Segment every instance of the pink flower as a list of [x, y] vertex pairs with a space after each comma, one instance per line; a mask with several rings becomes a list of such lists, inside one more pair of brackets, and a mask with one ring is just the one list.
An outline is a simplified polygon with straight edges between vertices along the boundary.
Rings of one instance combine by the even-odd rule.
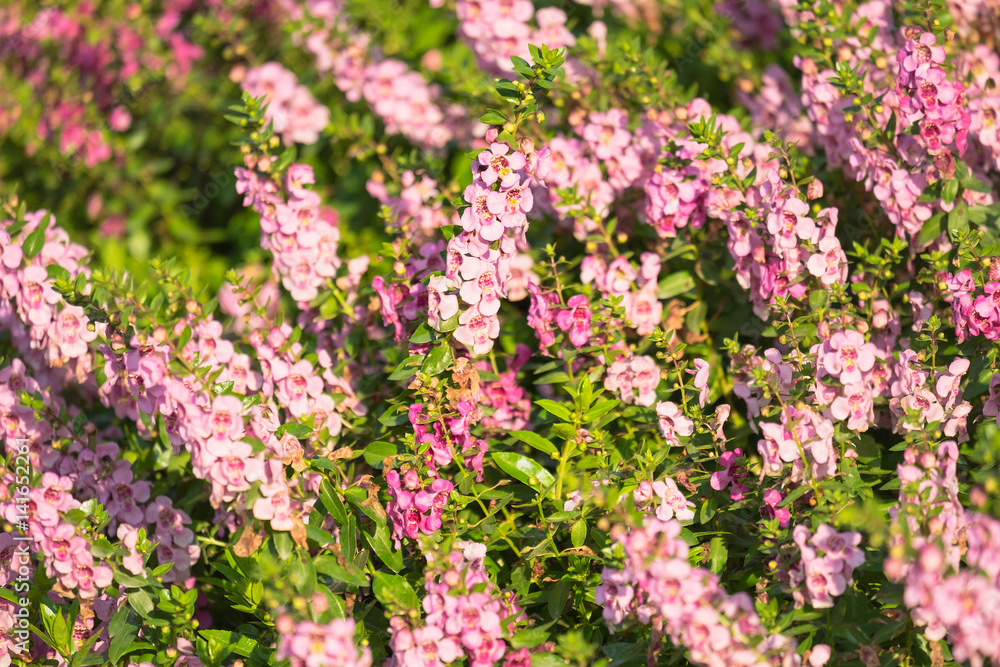
[[296, 417], [301, 417], [308, 413], [309, 397], [315, 398], [321, 394], [323, 389], [323, 380], [315, 374], [315, 369], [309, 361], [301, 360], [292, 365], [283, 360], [279, 359], [272, 362], [272, 375], [277, 387], [276, 395], [280, 403], [288, 408], [292, 415]]
[[460, 327], [455, 331], [454, 338], [472, 350], [473, 354], [479, 355], [486, 354], [493, 346], [493, 341], [499, 334], [500, 329], [499, 320], [495, 314], [487, 315], [482, 312], [478, 304], [471, 307], [460, 315], [459, 319]]
[[712, 474], [710, 480], [711, 487], [716, 490], [723, 490], [732, 483], [732, 488], [730, 494], [731, 500], [740, 501], [749, 490], [747, 486], [739, 482], [747, 475], [745, 467], [737, 462], [743, 456], [741, 448], [730, 451], [726, 451], [719, 457], [719, 463], [724, 467], [724, 471], [718, 471]]
[[479, 175], [485, 184], [489, 186], [499, 181], [501, 188], [511, 188], [519, 182], [518, 172], [524, 168], [526, 164], [524, 156], [519, 152], [508, 153], [511, 149], [505, 144], [493, 143], [488, 151], [481, 152], [478, 157], [480, 168]]
[[656, 408], [660, 429], [668, 446], [681, 446], [678, 436], [688, 437], [694, 433], [694, 423], [686, 417], [677, 405], [668, 401], [659, 403]]
[[693, 386], [699, 390], [699, 404], [703, 409], [707, 402], [709, 393], [708, 384], [710, 369], [708, 362], [702, 359], [693, 359], [694, 370], [688, 368], [687, 373], [694, 375]]
[[847, 330], [835, 333], [832, 338], [824, 343], [820, 360], [821, 366], [825, 372], [834, 377], [838, 377], [843, 385], [862, 383], [864, 378], [863, 374], [871, 370], [875, 362], [875, 346], [865, 342], [863, 335], [855, 331]]
[[584, 347], [589, 341], [592, 334], [591, 322], [592, 316], [590, 305], [585, 296], [581, 295], [575, 295], [569, 299], [567, 304], [570, 308], [561, 310], [556, 315], [556, 323], [562, 331], [569, 332], [569, 341], [578, 348]]

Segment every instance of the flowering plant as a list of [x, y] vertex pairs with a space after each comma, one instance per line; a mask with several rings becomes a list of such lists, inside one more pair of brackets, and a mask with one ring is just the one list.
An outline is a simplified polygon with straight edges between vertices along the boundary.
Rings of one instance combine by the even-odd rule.
[[161, 3], [68, 2], [41, 9], [17, 0], [0, 9], [0, 83], [13, 91], [0, 102], [0, 433], [7, 457], [0, 471], [0, 665], [343, 667], [727, 665], [1000, 665], [1000, 344], [1000, 281], [997, 8], [991, 0], [893, 5], [884, 1], [667, 3], [590, 0], [563, 7], [525, 0], [388, 3], [346, 0], [173, 0]]

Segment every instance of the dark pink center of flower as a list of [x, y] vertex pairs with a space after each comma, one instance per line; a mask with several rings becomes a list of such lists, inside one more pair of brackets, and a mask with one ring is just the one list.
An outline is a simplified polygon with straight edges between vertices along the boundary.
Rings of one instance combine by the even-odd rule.
[[26, 285], [28, 298], [29, 303], [34, 307], [40, 306], [42, 302], [42, 288], [40, 284], [35, 282], [31, 282]]
[[291, 392], [295, 398], [303, 398], [306, 392], [307, 384], [306, 380], [301, 374], [297, 374], [290, 377], [289, 383]]
[[930, 47], [923, 44], [918, 44], [914, 52], [914, 56], [918, 63], [925, 64], [931, 62], [932, 58], [932, 53]]
[[510, 173], [509, 160], [504, 156], [494, 156], [490, 162], [490, 166], [499, 176], [505, 176]]

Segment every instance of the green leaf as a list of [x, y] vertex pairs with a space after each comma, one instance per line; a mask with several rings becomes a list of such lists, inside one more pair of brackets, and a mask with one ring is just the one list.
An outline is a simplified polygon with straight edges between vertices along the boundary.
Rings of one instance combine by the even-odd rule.
[[[419, 345], [431, 342], [435, 336], [435, 332], [430, 328], [426, 322], [421, 322], [409, 340], [411, 343]], [[405, 360], [402, 364], [407, 364], [414, 360], [418, 360], [422, 358], [422, 355], [412, 355]]]
[[579, 519], [573, 526], [571, 530], [571, 538], [573, 546], [578, 548], [582, 546], [585, 542], [587, 534], [587, 523], [585, 519]]
[[531, 656], [531, 661], [532, 667], [566, 667], [566, 661], [559, 656], [551, 653], [533, 653]]
[[513, 635], [510, 640], [511, 647], [515, 649], [528, 648], [533, 648], [545, 642], [549, 638], [549, 633], [546, 627], [532, 628], [522, 630]]
[[346, 526], [348, 519], [346, 509], [338, 494], [328, 480], [324, 479], [320, 484], [319, 493], [319, 497], [320, 501], [340, 527]]
[[552, 454], [557, 453], [557, 449], [553, 443], [547, 439], [531, 431], [520, 430], [509, 433], [516, 439], [547, 454]]
[[451, 366], [453, 359], [452, 348], [448, 344], [443, 344], [432, 349], [423, 362], [421, 370], [425, 373], [431, 376], [436, 376], [441, 374]]
[[373, 574], [373, 591], [377, 599], [390, 609], [405, 612], [412, 610], [419, 610], [421, 605], [418, 596], [410, 584], [404, 577], [379, 571]]
[[275, 433], [275, 437], [280, 438], [286, 434], [290, 434], [294, 437], [301, 439], [306, 437], [313, 433], [313, 429], [305, 424], [291, 422], [280, 425]]
[[613, 409], [621, 402], [617, 399], [602, 399], [589, 410], [585, 414], [583, 419], [584, 423], [596, 421]]
[[659, 282], [657, 295], [658, 299], [668, 299], [685, 293], [695, 288], [696, 284], [692, 276], [687, 271], [679, 271], [665, 277]]
[[362, 535], [366, 544], [371, 550], [385, 565], [395, 572], [399, 572], [402, 568], [402, 553], [394, 548], [387, 525], [383, 525], [377, 527], [374, 533], [367, 529], [362, 531]]
[[154, 610], [154, 604], [151, 597], [147, 591], [143, 589], [139, 589], [128, 593], [128, 601], [132, 608], [145, 618]]
[[724, 538], [720, 536], [712, 539], [710, 543], [709, 554], [710, 570], [716, 574], [721, 574], [726, 565], [728, 556], [728, 550]]
[[534, 402], [535, 404], [563, 421], [570, 422], [572, 421], [572, 414], [568, 408], [564, 405], [555, 401], [547, 399], [542, 399]]
[[178, 340], [177, 346], [177, 350], [183, 350], [192, 337], [192, 332], [190, 326], [185, 326]]
[[573, 583], [573, 581], [564, 578], [559, 580], [551, 589], [547, 607], [550, 617], [554, 620], [559, 618], [566, 606]]
[[516, 479], [540, 492], [554, 483], [555, 479], [550, 472], [533, 460], [523, 455], [513, 452], [492, 452], [491, 457], [502, 470]]
[[385, 458], [398, 455], [398, 449], [396, 445], [385, 441], [372, 441], [365, 449], [363, 455], [367, 463], [374, 468], [381, 469]]
[[45, 236], [50, 220], [51, 214], [47, 213], [35, 229], [25, 239], [22, 246], [22, 250], [25, 260], [30, 260], [37, 256], [44, 246], [45, 240]]
[[778, 507], [786, 507], [802, 496], [811, 491], [810, 485], [802, 484], [790, 492], [778, 505]]
[[959, 190], [959, 182], [955, 179], [951, 179], [946, 181], [942, 190], [941, 198], [945, 203], [950, 204], [955, 201]]
[[921, 246], [926, 246], [938, 238], [941, 234], [943, 230], [942, 225], [943, 212], [938, 212], [925, 222], [918, 236], [918, 244]]
[[113, 617], [109, 626], [109, 634], [111, 641], [108, 656], [109, 660], [114, 664], [128, 651], [138, 634], [139, 624], [132, 618], [128, 607], [122, 607]]
[[341, 581], [353, 586], [361, 587], [368, 585], [368, 578], [363, 572], [359, 571], [352, 567], [346, 567], [338, 564], [335, 558], [327, 554], [319, 555], [315, 560], [315, 568], [317, 572], [327, 575], [336, 581]]
[[490, 109], [479, 119], [481, 123], [489, 125], [501, 125], [505, 123], [507, 119], [500, 111], [494, 109]]

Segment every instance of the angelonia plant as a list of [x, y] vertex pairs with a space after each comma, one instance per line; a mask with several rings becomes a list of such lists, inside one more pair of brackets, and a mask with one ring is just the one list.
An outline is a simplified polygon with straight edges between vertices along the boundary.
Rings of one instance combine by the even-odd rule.
[[0, 9], [0, 109], [0, 539], [0, 665], [154, 667], [644, 667], [1000, 666], [1000, 26], [996, 0], [889, 2], [583, 0], [558, 4], [529, 0], [220, 0], [12, 2]]

